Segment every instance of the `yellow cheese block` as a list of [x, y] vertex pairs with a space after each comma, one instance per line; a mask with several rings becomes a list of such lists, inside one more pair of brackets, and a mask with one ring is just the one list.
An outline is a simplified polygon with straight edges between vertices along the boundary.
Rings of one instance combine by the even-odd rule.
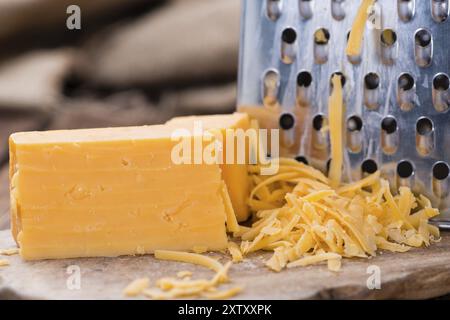
[[223, 196], [223, 183], [220, 166], [216, 164], [174, 164], [171, 157], [172, 149], [178, 142], [171, 139], [173, 128], [166, 126], [135, 127], [16, 133], [10, 137], [10, 175], [12, 228], [14, 236], [20, 247], [20, 254], [25, 260], [37, 259], [128, 255], [150, 253], [157, 249], [178, 250], [191, 250], [197, 247], [204, 247], [210, 250], [222, 250], [227, 248], [226, 213]]
[[[241, 129], [246, 130], [250, 128], [250, 120], [248, 114], [244, 113], [236, 113], [228, 115], [189, 116], [174, 118], [166, 123], [167, 126], [182, 128], [193, 131], [195, 126], [200, 126], [204, 131], [216, 130], [220, 130], [224, 144], [223, 163], [222, 168], [223, 178], [226, 184], [236, 216], [238, 221], [244, 221], [248, 219], [249, 215], [249, 209], [247, 204], [247, 200], [250, 192], [250, 188], [248, 180], [247, 168], [246, 164], [239, 164], [237, 160], [237, 139], [234, 140], [234, 159], [232, 164], [227, 164], [226, 157], [226, 133], [227, 129]], [[245, 156], [248, 157], [248, 151]]]

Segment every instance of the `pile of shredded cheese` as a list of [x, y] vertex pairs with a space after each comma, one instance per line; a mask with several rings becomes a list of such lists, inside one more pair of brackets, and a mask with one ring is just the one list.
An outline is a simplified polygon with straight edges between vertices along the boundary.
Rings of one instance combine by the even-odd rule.
[[333, 188], [330, 179], [315, 169], [291, 159], [279, 159], [280, 171], [279, 175], [268, 177], [260, 175], [261, 166], [256, 165], [251, 168], [251, 176], [254, 186], [249, 203], [257, 218], [250, 228], [245, 228], [241, 235], [241, 251], [243, 255], [260, 250], [269, 250], [275, 252], [266, 264], [272, 270], [279, 271], [285, 267], [303, 266], [327, 260], [330, 270], [339, 270], [342, 257], [366, 257], [375, 256], [378, 249], [396, 252], [406, 252], [412, 247], [427, 246], [439, 239], [439, 229], [428, 223], [429, 219], [439, 214], [437, 209], [432, 208], [430, 201], [422, 195], [416, 198], [408, 187], [401, 187], [398, 195], [393, 195], [388, 181], [381, 178], [379, 171], [357, 182]]

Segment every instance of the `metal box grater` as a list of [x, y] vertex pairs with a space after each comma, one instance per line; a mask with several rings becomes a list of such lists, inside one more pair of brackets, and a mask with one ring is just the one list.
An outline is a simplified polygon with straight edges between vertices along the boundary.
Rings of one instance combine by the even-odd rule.
[[238, 101], [238, 109], [258, 119], [263, 128], [281, 128], [281, 153], [309, 163], [326, 172], [329, 161], [329, 137], [326, 130], [328, 101], [332, 73], [339, 72], [344, 76], [344, 97], [346, 108], [344, 167], [344, 179], [348, 181], [359, 179], [366, 174], [380, 169], [384, 177], [389, 180], [394, 190], [403, 185], [409, 185], [414, 191], [425, 194], [443, 212], [437, 222], [442, 228], [450, 228], [450, 169], [450, 92], [449, 85], [450, 63], [450, 0], [378, 0], [371, 8], [365, 32], [361, 57], [347, 57], [345, 51], [348, 35], [362, 0], [243, 0], [242, 11]]

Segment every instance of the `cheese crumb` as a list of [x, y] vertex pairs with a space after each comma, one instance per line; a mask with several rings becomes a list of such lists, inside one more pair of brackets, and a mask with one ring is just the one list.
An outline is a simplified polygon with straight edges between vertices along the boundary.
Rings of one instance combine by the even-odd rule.
[[8, 260], [1, 259], [0, 262], [0, 267], [7, 266], [11, 265], [10, 264]]
[[19, 248], [11, 248], [7, 249], [4, 249], [0, 250], [0, 255], [8, 256], [15, 255], [19, 253]]
[[192, 276], [192, 272], [188, 271], [181, 271], [177, 273], [177, 277], [180, 278], [187, 278]]
[[148, 288], [150, 282], [149, 278], [141, 278], [135, 280], [128, 285], [124, 290], [124, 295], [125, 295], [129, 297], [135, 297], [141, 294], [144, 290]]
[[234, 287], [227, 290], [219, 291], [211, 293], [204, 293], [203, 296], [209, 299], [222, 300], [230, 298], [242, 292], [243, 288], [238, 286], [239, 287]]

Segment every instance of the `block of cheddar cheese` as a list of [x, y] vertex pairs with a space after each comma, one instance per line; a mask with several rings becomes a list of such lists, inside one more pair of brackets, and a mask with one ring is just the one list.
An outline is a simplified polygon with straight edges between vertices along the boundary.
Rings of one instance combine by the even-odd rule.
[[[233, 207], [235, 213], [238, 221], [244, 221], [248, 219], [249, 215], [249, 209], [247, 203], [250, 190], [248, 179], [247, 168], [246, 164], [238, 163], [237, 154], [237, 137], [234, 142], [234, 163], [226, 163], [227, 148], [226, 147], [226, 130], [229, 129], [231, 130], [240, 129], [246, 130], [250, 128], [250, 120], [247, 113], [232, 113], [234, 114], [217, 115], [195, 116], [176, 117], [165, 123], [168, 126], [187, 129], [193, 132], [195, 125], [200, 125], [203, 131], [214, 130], [220, 130], [224, 144], [224, 148], [222, 170], [223, 178], [227, 186]], [[247, 148], [248, 144], [243, 146]]]
[[212, 250], [226, 249], [227, 241], [225, 224], [227, 211], [224, 201], [224, 185], [219, 164], [174, 164], [171, 157], [173, 148], [178, 142], [171, 139], [173, 127], [153, 126], [15, 133], [10, 138], [10, 180], [12, 232], [20, 248], [21, 256], [26, 260], [80, 257], [129, 255], [151, 253], [156, 249], [191, 250], [200, 247]]

